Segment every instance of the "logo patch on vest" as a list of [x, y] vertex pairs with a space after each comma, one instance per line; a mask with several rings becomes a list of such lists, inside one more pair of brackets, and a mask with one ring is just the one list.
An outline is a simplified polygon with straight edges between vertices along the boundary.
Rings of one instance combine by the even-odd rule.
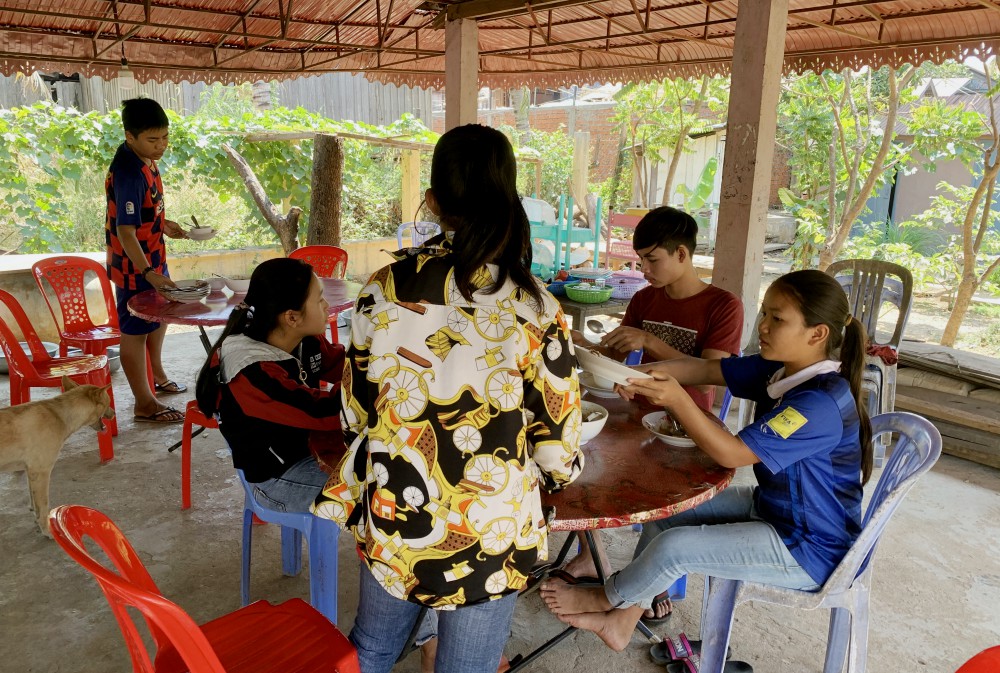
[[792, 407], [787, 407], [766, 423], [776, 433], [784, 439], [788, 439], [793, 434], [807, 423], [808, 419]]
[[130, 215], [135, 214], [135, 206], [133, 202], [127, 201], [125, 204], [125, 212]]

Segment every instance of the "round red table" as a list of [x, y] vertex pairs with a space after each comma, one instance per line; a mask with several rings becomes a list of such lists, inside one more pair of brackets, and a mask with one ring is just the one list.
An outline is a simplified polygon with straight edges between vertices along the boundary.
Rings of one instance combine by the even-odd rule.
[[[245, 294], [233, 295], [221, 291], [212, 293], [200, 302], [188, 303], [174, 302], [167, 299], [154, 289], [139, 293], [130, 299], [127, 306], [130, 313], [147, 321], [173, 324], [192, 325], [200, 328], [203, 345], [209, 352], [211, 345], [203, 328], [207, 327], [225, 325], [233, 309], [245, 298]], [[333, 316], [353, 306], [354, 299], [362, 288], [361, 284], [339, 279], [321, 278], [324, 296], [329, 304], [328, 314]]]

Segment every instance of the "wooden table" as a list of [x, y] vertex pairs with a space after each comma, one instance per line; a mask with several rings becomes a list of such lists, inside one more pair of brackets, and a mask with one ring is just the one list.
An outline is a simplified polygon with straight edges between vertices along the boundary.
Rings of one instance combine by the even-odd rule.
[[629, 303], [629, 299], [612, 299], [599, 303], [585, 303], [574, 301], [565, 296], [556, 296], [565, 314], [573, 318], [573, 328], [582, 331], [586, 318], [596, 315], [611, 315], [624, 312]]
[[[662, 519], [695, 507], [707, 501], [730, 485], [736, 470], [721, 467], [697, 447], [679, 448], [665, 444], [644, 428], [640, 420], [649, 410], [617, 398], [593, 398], [594, 402], [608, 409], [609, 417], [601, 433], [583, 447], [586, 461], [583, 473], [569, 487], [558, 493], [543, 496], [543, 506], [547, 513], [552, 531], [584, 531], [595, 559], [599, 558], [591, 531], [602, 528], [613, 528]], [[510, 672], [519, 671], [577, 629], [569, 627], [529, 654], [512, 658]], [[576, 538], [570, 534], [554, 561], [535, 570], [543, 573], [562, 566]], [[648, 637], [652, 635], [640, 620], [638, 628]], [[603, 569], [597, 563], [600, 582], [604, 582]]]

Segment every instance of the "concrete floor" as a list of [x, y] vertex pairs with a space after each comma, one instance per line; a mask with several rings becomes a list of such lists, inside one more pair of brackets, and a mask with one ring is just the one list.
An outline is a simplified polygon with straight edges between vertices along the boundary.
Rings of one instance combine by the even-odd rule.
[[[874, 673], [916, 672], [949, 673], [976, 652], [1000, 642], [1000, 472], [946, 455], [911, 493], [888, 530], [877, 553], [872, 604], [869, 670]], [[123, 375], [114, 375], [122, 431], [115, 442], [115, 460], [101, 466], [94, 432], [83, 429], [69, 439], [52, 475], [51, 506], [74, 502], [103, 510], [125, 531], [163, 592], [201, 622], [239, 607], [240, 523], [243, 497], [219, 432], [210, 430], [194, 441], [192, 510], [180, 511], [179, 452], [168, 454], [165, 447], [180, 438], [181, 426], [161, 427], [131, 423], [131, 402]], [[0, 671], [62, 673], [129, 670], [129, 660], [118, 628], [95, 582], [35, 528], [23, 475], [0, 475]], [[732, 645], [735, 658], [750, 661], [758, 673], [808, 673], [821, 671], [826, 637], [826, 612], [805, 613], [760, 604], [738, 609]], [[624, 653], [613, 653], [591, 634], [578, 633], [536, 662], [531, 671], [662, 671], [648, 659], [647, 645], [638, 635]], [[281, 576], [278, 529], [268, 525], [255, 529], [252, 597], [278, 601], [297, 596], [308, 599], [307, 573], [293, 579]], [[544, 609], [536, 594], [521, 599], [507, 653], [511, 657], [559, 631], [561, 624]], [[168, 336], [167, 372], [191, 387], [204, 355], [195, 331], [185, 331]], [[349, 536], [344, 535], [340, 556], [340, 627], [349, 631], [357, 599], [356, 586], [357, 559]], [[697, 634], [702, 580], [690, 578], [688, 600], [678, 604], [675, 615], [661, 630]], [[615, 564], [627, 561], [637, 534], [624, 529], [606, 535]], [[417, 656], [396, 667], [401, 671], [418, 671]], [[6, 380], [0, 380], [0, 406], [8, 403]], [[170, 400], [181, 409], [191, 395], [187, 393]], [[564, 539], [555, 534], [553, 548]]]

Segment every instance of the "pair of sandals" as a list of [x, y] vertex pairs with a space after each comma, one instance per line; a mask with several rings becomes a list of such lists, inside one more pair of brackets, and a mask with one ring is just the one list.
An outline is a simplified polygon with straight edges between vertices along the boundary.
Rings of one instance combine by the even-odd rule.
[[[663, 641], [650, 647], [650, 655], [654, 662], [664, 666], [668, 673], [699, 673], [701, 666], [701, 661], [700, 657], [702, 644], [701, 640], [689, 640], [683, 632], [674, 637], [665, 637]], [[745, 662], [731, 660], [732, 653], [731, 649], [727, 649], [724, 673], [754, 673], [751, 665]]]

